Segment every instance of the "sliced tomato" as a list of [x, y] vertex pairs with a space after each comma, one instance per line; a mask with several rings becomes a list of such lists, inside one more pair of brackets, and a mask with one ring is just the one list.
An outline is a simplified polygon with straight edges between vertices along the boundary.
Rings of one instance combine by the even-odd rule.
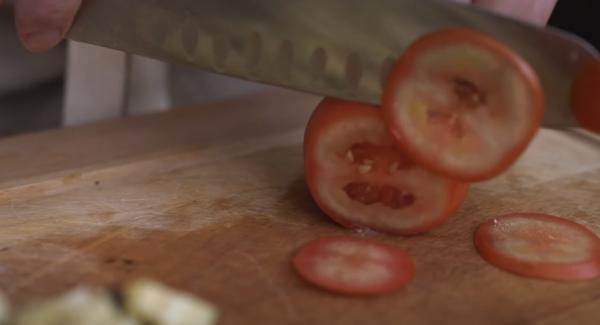
[[600, 276], [600, 239], [592, 231], [577, 223], [555, 216], [532, 213], [516, 213], [495, 218], [486, 222], [479, 227], [475, 233], [474, 240], [475, 245], [482, 257], [492, 264], [502, 269], [525, 276], [556, 280], [571, 281], [595, 278]]
[[451, 203], [449, 207], [449, 213], [452, 215], [461, 207], [467, 197], [470, 188], [470, 184], [466, 183], [457, 183], [455, 186], [453, 193], [454, 194], [451, 200]]
[[370, 295], [387, 293], [403, 287], [411, 280], [414, 274], [414, 265], [410, 256], [404, 251], [396, 247], [376, 241], [351, 237], [326, 237], [311, 242], [301, 249], [294, 259], [294, 265], [299, 274], [307, 281], [317, 286], [337, 293]]
[[307, 127], [304, 141], [305, 175], [312, 196], [323, 211], [336, 222], [351, 228], [366, 228], [401, 235], [408, 235], [422, 233], [444, 222], [452, 213], [451, 204], [460, 198], [453, 193], [457, 190], [457, 183], [432, 173], [413, 163], [395, 146], [394, 141], [388, 132], [380, 114], [380, 110], [372, 106], [328, 98], [322, 101], [311, 118]]
[[401, 57], [393, 69], [384, 89], [383, 108], [388, 126], [402, 149], [414, 160], [431, 170], [447, 177], [467, 182], [480, 181], [494, 177], [508, 168], [525, 149], [539, 128], [542, 119], [544, 103], [542, 88], [535, 72], [526, 62], [506, 46], [481, 33], [459, 28], [453, 28], [426, 35], [412, 44]]

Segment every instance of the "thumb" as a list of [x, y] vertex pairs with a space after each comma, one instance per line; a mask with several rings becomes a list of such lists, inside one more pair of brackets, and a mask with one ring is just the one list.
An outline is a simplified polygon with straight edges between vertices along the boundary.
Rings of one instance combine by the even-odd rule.
[[54, 47], [60, 43], [70, 28], [74, 19], [75, 15], [81, 4], [81, 0], [17, 0], [15, 7], [16, 25], [21, 41], [26, 48], [33, 52], [44, 52]]

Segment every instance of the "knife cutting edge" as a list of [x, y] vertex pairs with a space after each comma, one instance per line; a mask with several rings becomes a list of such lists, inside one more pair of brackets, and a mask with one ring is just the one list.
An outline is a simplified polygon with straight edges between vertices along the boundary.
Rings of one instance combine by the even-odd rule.
[[543, 126], [560, 128], [573, 127], [577, 124], [570, 110], [569, 100], [571, 84], [583, 66], [599, 57], [597, 50], [583, 40], [571, 34], [550, 28], [537, 27], [480, 9], [447, 1], [399, 0], [314, 0], [292, 1], [264, 0], [170, 0], [86, 0], [68, 37], [73, 40], [115, 49], [174, 63], [188, 64], [204, 70], [321, 95], [374, 104], [380, 104], [383, 83], [396, 60], [409, 45], [420, 36], [450, 26], [468, 27], [489, 34], [511, 47], [527, 60], [536, 71], [542, 83], [546, 96], [546, 110]]

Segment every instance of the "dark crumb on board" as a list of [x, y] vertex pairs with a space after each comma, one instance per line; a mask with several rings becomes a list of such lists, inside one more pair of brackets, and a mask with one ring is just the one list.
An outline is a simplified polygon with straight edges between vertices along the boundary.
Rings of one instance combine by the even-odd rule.
[[11, 248], [9, 247], [2, 247], [4, 248], [0, 248], [0, 251], [5, 252], [3, 251], [7, 251]]
[[129, 259], [123, 259], [123, 262], [127, 265], [133, 265], [135, 262], [133, 260]]
[[111, 264], [115, 262], [116, 262], [116, 258], [112, 257], [108, 257], [110, 258], [105, 259], [105, 263], [110, 264]]
[[100, 181], [96, 180], [95, 182], [94, 180], [94, 185], [98, 186], [99, 184], [100, 186]]

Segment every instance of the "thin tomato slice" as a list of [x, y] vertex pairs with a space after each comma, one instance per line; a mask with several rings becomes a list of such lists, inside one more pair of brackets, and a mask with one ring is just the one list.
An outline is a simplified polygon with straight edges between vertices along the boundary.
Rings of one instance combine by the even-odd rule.
[[502, 269], [525, 276], [554, 280], [571, 281], [595, 278], [600, 275], [600, 239], [592, 231], [577, 223], [555, 216], [531, 213], [516, 213], [495, 218], [486, 222], [479, 227], [475, 233], [474, 242], [477, 249], [483, 258], [492, 264]]
[[369, 295], [381, 294], [391, 292], [403, 287], [411, 280], [414, 274], [414, 265], [411, 258], [405, 251], [390, 245], [376, 241], [351, 237], [326, 237], [311, 242], [304, 246], [295, 257], [293, 262], [296, 269], [301, 276], [310, 283], [333, 292], [346, 294]]
[[366, 228], [399, 235], [410, 235], [424, 232], [444, 222], [453, 212], [452, 203], [460, 205], [465, 194], [454, 195], [458, 189], [457, 183], [432, 173], [420, 167], [407, 158], [395, 145], [383, 122], [379, 109], [372, 106], [332, 99], [324, 99], [311, 118], [306, 130], [304, 145], [305, 175], [312, 196], [323, 211], [336, 222], [351, 228]]
[[413, 159], [427, 168], [442, 175], [465, 182], [480, 181], [494, 177], [508, 168], [524, 150], [539, 128], [542, 119], [544, 103], [542, 88], [535, 72], [524, 60], [506, 46], [481, 33], [459, 28], [453, 28], [429, 34], [417, 40], [403, 54], [393, 69], [384, 89], [383, 108], [388, 126], [402, 149]]

